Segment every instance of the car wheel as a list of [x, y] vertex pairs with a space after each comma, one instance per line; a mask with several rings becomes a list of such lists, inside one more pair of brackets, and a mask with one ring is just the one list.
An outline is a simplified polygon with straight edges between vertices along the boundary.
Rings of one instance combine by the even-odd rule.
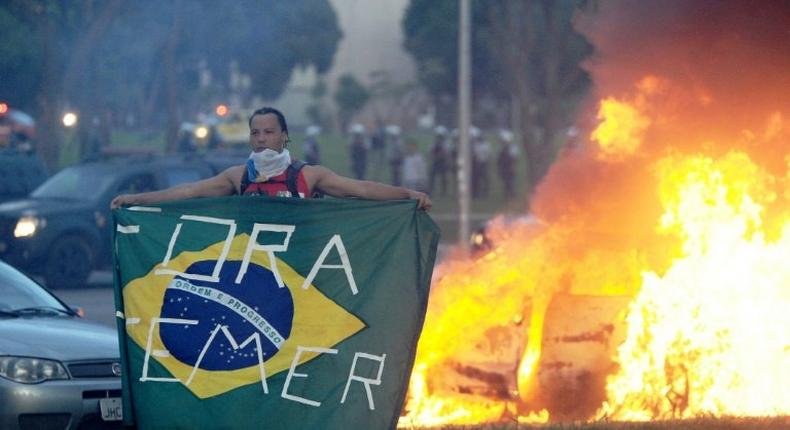
[[47, 286], [56, 288], [61, 287], [70, 288], [79, 286], [84, 284], [94, 267], [94, 260], [91, 248], [87, 242], [81, 237], [74, 235], [68, 235], [57, 240], [49, 251], [44, 272], [45, 282]]

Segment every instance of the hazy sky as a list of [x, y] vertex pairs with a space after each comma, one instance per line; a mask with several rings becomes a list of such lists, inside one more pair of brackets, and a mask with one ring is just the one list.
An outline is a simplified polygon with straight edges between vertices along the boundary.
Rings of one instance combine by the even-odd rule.
[[377, 1], [361, 0], [329, 0], [337, 13], [340, 26], [344, 34], [334, 59], [333, 67], [329, 74], [328, 82], [335, 82], [337, 77], [348, 72], [367, 84], [369, 73], [376, 70], [388, 70], [394, 83], [414, 80], [415, 67], [410, 56], [403, 50], [403, 35], [401, 23], [408, 0], [381, 0]]

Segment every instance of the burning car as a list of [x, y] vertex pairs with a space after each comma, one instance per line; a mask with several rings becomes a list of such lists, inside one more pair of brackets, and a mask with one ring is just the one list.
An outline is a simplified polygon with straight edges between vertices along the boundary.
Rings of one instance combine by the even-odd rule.
[[451, 256], [438, 266], [402, 422], [410, 426], [526, 421], [643, 421], [738, 417], [774, 417], [785, 426], [790, 407], [790, 264], [790, 135], [788, 14], [784, 6], [735, 2], [677, 2], [671, 7], [644, 2], [602, 2], [593, 16], [581, 16], [575, 24], [595, 46], [597, 59], [588, 63], [597, 98], [585, 114], [597, 122], [584, 128], [578, 145], [563, 152], [530, 197], [530, 211], [542, 221], [539, 230], [509, 231], [473, 257]]
[[[621, 288], [603, 292], [588, 283], [572, 281], [565, 271], [579, 261], [569, 261], [555, 267], [546, 267], [546, 246], [562, 235], [555, 226], [532, 215], [500, 216], [488, 221], [476, 234], [482, 237], [469, 258], [453, 255], [436, 269], [435, 287], [412, 380], [412, 401], [406, 405], [406, 416], [414, 422], [443, 424], [448, 422], [468, 424], [521, 418], [530, 421], [544, 422], [550, 416], [556, 420], [581, 420], [593, 415], [604, 399], [606, 377], [615, 366], [612, 359], [625, 334], [623, 315], [634, 295], [633, 291]], [[618, 240], [600, 231], [586, 236], [612, 241]], [[426, 353], [422, 344], [432, 345]], [[460, 338], [449, 333], [464, 333]], [[439, 398], [434, 405], [431, 398]]]
[[[587, 146], [567, 153], [553, 166], [530, 207], [542, 223], [528, 228], [513, 228], [513, 223], [501, 222], [502, 233], [488, 225], [486, 250], [471, 257], [453, 256], [436, 268], [430, 304], [418, 350], [405, 423], [462, 424], [515, 420], [536, 421], [568, 421], [601, 419], [636, 420], [672, 419], [722, 415], [769, 416], [788, 414], [786, 389], [790, 366], [788, 347], [790, 265], [786, 264], [790, 251], [790, 195], [786, 190], [788, 165], [774, 162], [775, 145], [737, 147], [721, 153], [640, 148], [632, 147], [631, 134], [611, 132], [612, 123], [627, 129], [628, 119], [648, 109], [640, 105], [667, 82], [649, 75], [635, 84], [636, 97], [600, 101], [600, 123]], [[772, 142], [780, 136], [759, 132]], [[658, 144], [644, 135], [645, 145]]]

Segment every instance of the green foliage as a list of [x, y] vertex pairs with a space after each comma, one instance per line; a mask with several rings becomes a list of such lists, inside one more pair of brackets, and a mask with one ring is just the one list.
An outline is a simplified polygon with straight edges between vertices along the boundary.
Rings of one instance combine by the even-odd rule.
[[316, 99], [320, 99], [326, 96], [328, 90], [325, 81], [321, 79], [317, 81], [311, 90], [310, 94], [312, 98]]
[[344, 130], [352, 116], [363, 108], [370, 98], [370, 93], [352, 74], [344, 74], [338, 78], [338, 85], [334, 95], [334, 100], [340, 110], [341, 122]]
[[272, 0], [242, 0], [218, 4], [213, 1], [201, 0], [195, 8], [194, 20], [190, 19], [189, 43], [184, 46], [190, 48], [207, 60], [213, 73], [219, 76], [227, 75], [227, 65], [232, 59], [238, 62], [240, 71], [249, 74], [252, 78], [253, 92], [267, 98], [275, 98], [280, 95], [294, 67], [314, 65], [319, 73], [328, 70], [331, 65], [341, 34], [334, 11], [327, 0], [305, 0], [284, 2]]
[[35, 50], [35, 34], [30, 25], [18, 19], [8, 10], [0, 7], [0, 49], [0, 99], [24, 110], [30, 110], [35, 91], [38, 74], [30, 71], [38, 70], [41, 64], [40, 53]]
[[[71, 104], [89, 104], [110, 107], [119, 112], [147, 108], [161, 109], [165, 92], [163, 80], [163, 55], [170, 42], [175, 41], [176, 80], [180, 99], [188, 107], [198, 98], [207, 94], [198, 94], [199, 66], [202, 62], [217, 80], [227, 82], [229, 64], [235, 60], [241, 72], [249, 74], [253, 80], [251, 92], [267, 98], [277, 97], [285, 87], [295, 67], [314, 65], [319, 72], [326, 71], [331, 65], [341, 34], [334, 11], [327, 0], [274, 1], [242, 0], [220, 4], [207, 0], [161, 2], [153, 0], [123, 2], [115, 15], [102, 16], [100, 12], [107, 3], [84, 0], [75, 2], [40, 1], [33, 4], [14, 2], [7, 8], [0, 6], [0, 74], [0, 96], [5, 96], [11, 89], [30, 88], [23, 98], [29, 105], [36, 96], [33, 92], [39, 82], [43, 43], [56, 44], [59, 58], [54, 64], [60, 68], [52, 72], [62, 74], [81, 43], [93, 43], [85, 68], [77, 73], [80, 79], [73, 92], [65, 95]], [[111, 19], [101, 36], [86, 41], [88, 29], [100, 18]], [[46, 34], [40, 16], [46, 16], [56, 25], [51, 33]], [[13, 76], [27, 80], [23, 86], [8, 78]]]
[[[472, 88], [478, 96], [508, 97], [513, 94], [513, 81], [508, 79], [507, 65], [501, 51], [519, 44], [529, 43], [529, 69], [517, 71], [529, 77], [531, 86], [545, 95], [545, 75], [540, 65], [555, 46], [549, 42], [553, 32], [572, 35], [568, 40], [567, 54], [563, 55], [562, 73], [567, 69], [579, 69], [579, 61], [591, 53], [591, 45], [572, 28], [572, 16], [579, 6], [579, 1], [551, 1], [547, 3], [552, 14], [552, 25], [547, 22], [546, 10], [540, 2], [523, 0], [515, 2], [508, 0], [472, 1]], [[458, 2], [454, 0], [410, 0], [403, 22], [405, 37], [405, 48], [416, 59], [420, 80], [434, 97], [448, 96], [455, 98], [457, 93], [458, 47]], [[525, 40], [526, 34], [506, 34], [501, 36], [502, 18], [494, 13], [498, 8], [506, 12], [521, 8], [532, 8], [529, 15], [516, 17], [521, 20], [531, 17], [531, 22], [524, 22], [524, 26], [535, 33], [535, 40], [531, 43]], [[569, 91], [577, 91], [585, 82], [575, 82], [568, 87]], [[510, 38], [507, 44], [503, 38]]]
[[[79, 136], [89, 136], [101, 126], [103, 135], [110, 135], [106, 127], [120, 125], [123, 118], [133, 118], [133, 126], [166, 131], [166, 141], [173, 142], [181, 120], [194, 118], [195, 114], [218, 102], [227, 102], [232, 89], [227, 85], [231, 63], [236, 62], [238, 72], [250, 75], [251, 84], [239, 93], [275, 98], [281, 94], [295, 67], [314, 66], [320, 73], [330, 67], [341, 36], [336, 15], [328, 0], [298, 0], [286, 2], [271, 0], [241, 0], [220, 3], [210, 0], [141, 0], [130, 2], [119, 0], [9, 0], [0, 5], [0, 98], [27, 109], [38, 119], [41, 148], [51, 167], [58, 160], [65, 136], [57, 120], [65, 108], [81, 113]], [[207, 70], [212, 75], [212, 85], [202, 87], [200, 83]]]
[[444, 94], [455, 94], [457, 84], [455, 74], [457, 67], [457, 31], [458, 1], [412, 0], [409, 4], [404, 16], [403, 25], [405, 36], [405, 48], [416, 59], [420, 80], [432, 95], [437, 96]]
[[[403, 25], [405, 36], [405, 48], [416, 59], [420, 81], [437, 100], [446, 97], [454, 98], [457, 93], [458, 47], [458, 0], [411, 0], [404, 16]], [[473, 2], [472, 21], [473, 32], [472, 37], [472, 87], [476, 94], [481, 95], [491, 94], [497, 91], [497, 59], [492, 53], [488, 35], [485, 29], [488, 24], [485, 12], [487, 5], [483, 2]]]
[[[162, 2], [147, 0], [131, 3], [100, 46], [101, 78], [125, 83], [124, 88], [117, 88], [105, 93], [133, 105], [146, 102], [145, 98], [154, 97], [155, 102], [145, 107], [163, 105], [165, 93], [156, 81], [164, 74], [162, 56], [170, 41], [175, 40], [176, 83], [179, 102], [189, 112], [210, 104], [211, 100], [224, 101], [232, 89], [227, 86], [231, 63], [236, 63], [239, 71], [252, 77], [251, 93], [274, 99], [282, 93], [295, 67], [314, 65], [320, 72], [329, 68], [341, 35], [335, 14], [327, 0], [305, 0], [289, 2], [243, 0], [219, 4], [206, 0], [175, 2]], [[202, 92], [198, 92], [201, 69], [211, 72], [213, 86]]]
[[[484, 128], [513, 127], [520, 137], [526, 156], [529, 189], [533, 188], [548, 170], [564, 142], [563, 131], [574, 116], [577, 102], [589, 87], [590, 81], [580, 64], [593, 50], [585, 38], [575, 31], [572, 24], [574, 14], [593, 3], [585, 0], [488, 0], [472, 2], [472, 122]], [[454, 106], [457, 92], [458, 4], [457, 0], [411, 0], [403, 24], [406, 35], [405, 46], [417, 62], [420, 80], [429, 90], [437, 109], [439, 123], [455, 124]]]
[[312, 101], [305, 109], [305, 113], [312, 123], [326, 129], [331, 128], [332, 119], [331, 115], [326, 107], [326, 97], [328, 92], [328, 88], [324, 79], [320, 77], [310, 90], [310, 94]]

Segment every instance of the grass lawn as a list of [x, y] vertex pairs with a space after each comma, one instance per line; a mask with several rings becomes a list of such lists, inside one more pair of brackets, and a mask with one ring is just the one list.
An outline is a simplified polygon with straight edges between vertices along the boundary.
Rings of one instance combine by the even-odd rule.
[[[519, 159], [515, 198], [507, 199], [504, 195], [502, 183], [496, 171], [495, 157], [492, 157], [490, 171], [490, 192], [486, 199], [476, 199], [471, 202], [471, 225], [472, 229], [495, 214], [503, 212], [520, 213], [526, 211], [526, 188], [523, 183], [526, 176], [525, 162]], [[441, 194], [438, 189], [431, 193], [433, 208], [429, 213], [442, 230], [442, 243], [455, 243], [458, 239], [458, 211], [459, 206], [456, 188], [456, 181], [454, 177], [448, 179], [448, 189], [446, 194]], [[351, 176], [349, 139], [341, 135], [322, 135], [319, 140], [322, 164], [345, 176]], [[432, 135], [428, 133], [405, 134], [404, 140], [412, 138], [417, 141], [419, 150], [425, 157], [430, 169], [429, 149], [432, 142]], [[377, 169], [368, 162], [368, 179], [388, 183], [390, 176], [389, 166]], [[303, 138], [302, 134], [293, 134], [290, 149], [293, 156], [300, 157], [302, 153], [301, 144]]]

